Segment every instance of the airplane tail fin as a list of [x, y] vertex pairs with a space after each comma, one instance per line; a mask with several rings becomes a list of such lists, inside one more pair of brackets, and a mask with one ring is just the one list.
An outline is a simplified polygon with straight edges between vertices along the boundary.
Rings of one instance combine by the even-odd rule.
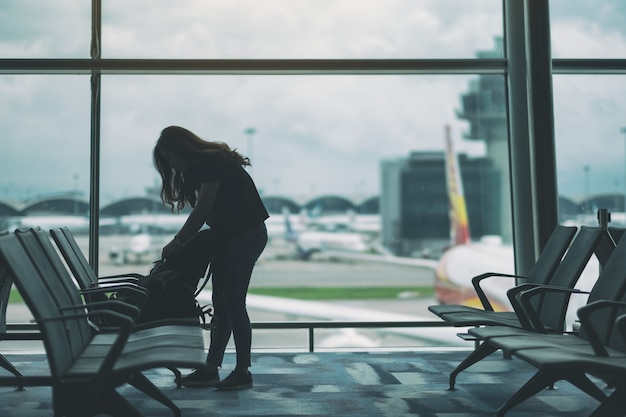
[[446, 174], [447, 188], [450, 207], [451, 239], [453, 245], [458, 245], [470, 243], [470, 235], [468, 217], [461, 176], [458, 158], [453, 149], [452, 143], [450, 126], [446, 125], [445, 129], [446, 143]]
[[285, 239], [290, 242], [295, 242], [297, 239], [297, 234], [293, 228], [290, 218], [290, 212], [289, 208], [285, 206], [285, 207], [282, 208], [282, 213], [284, 217], [285, 227]]

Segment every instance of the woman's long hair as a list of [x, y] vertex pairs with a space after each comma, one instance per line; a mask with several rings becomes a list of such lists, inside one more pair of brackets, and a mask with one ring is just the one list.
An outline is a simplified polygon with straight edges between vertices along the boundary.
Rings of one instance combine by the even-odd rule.
[[173, 154], [183, 158], [188, 165], [196, 164], [207, 154], [220, 154], [224, 157], [231, 159], [242, 166], [251, 165], [249, 158], [243, 156], [234, 149], [230, 148], [226, 143], [205, 141], [187, 129], [177, 126], [169, 126], [162, 131], [153, 152], [153, 163], [162, 180], [162, 185], [160, 196], [163, 203], [171, 206], [173, 212], [175, 208], [180, 211], [187, 204], [194, 208], [197, 201], [197, 195], [201, 184], [194, 178], [186, 178], [183, 172], [175, 169], [169, 164], [169, 158], [165, 155]]

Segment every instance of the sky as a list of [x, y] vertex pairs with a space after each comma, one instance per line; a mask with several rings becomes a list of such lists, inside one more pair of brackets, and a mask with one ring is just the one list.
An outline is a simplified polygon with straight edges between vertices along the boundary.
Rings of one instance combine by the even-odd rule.
[[[102, 144], [101, 189], [103, 201], [143, 194], [145, 188], [159, 183], [149, 157], [161, 129], [170, 124], [184, 125], [206, 139], [224, 141], [252, 158], [251, 172], [263, 193], [302, 196], [337, 194], [368, 197], [379, 193], [380, 160], [406, 157], [411, 151], [443, 150], [444, 125], [450, 125], [457, 150], [479, 156], [485, 153], [484, 143], [462, 139], [469, 125], [457, 117], [462, 96], [477, 77], [464, 75], [416, 76], [157, 76], [116, 75], [102, 77]], [[103, 58], [474, 58], [479, 51], [491, 50], [502, 33], [501, 0], [263, 0], [182, 0], [177, 2], [148, 0], [109, 0], [103, 3]], [[0, 156], [0, 199], [26, 199], [45, 193], [76, 190], [86, 193], [89, 188], [89, 77], [76, 75], [40, 76], [0, 75], [0, 126], [2, 149]], [[626, 76], [555, 76], [553, 80], [559, 192], [572, 198], [626, 189], [624, 135], [619, 130], [626, 125]], [[91, 3], [80, 0], [6, 0], [0, 3], [0, 58], [88, 58]], [[552, 51], [555, 58], [574, 57], [626, 58], [626, 3], [620, 0], [593, 2], [586, 0], [552, 0]], [[243, 133], [251, 127], [255, 134]]]

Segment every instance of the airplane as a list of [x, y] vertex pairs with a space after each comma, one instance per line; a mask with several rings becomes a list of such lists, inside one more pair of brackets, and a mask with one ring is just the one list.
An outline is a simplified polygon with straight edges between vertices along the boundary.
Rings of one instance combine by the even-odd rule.
[[381, 229], [381, 218], [379, 214], [358, 214], [353, 210], [349, 210], [344, 214], [320, 215], [314, 209], [306, 220], [304, 220], [308, 228], [320, 230], [336, 232], [341, 231], [350, 231], [358, 233], [366, 233], [375, 236], [380, 235]]
[[[471, 283], [471, 278], [476, 275], [490, 271], [507, 274], [515, 274], [513, 245], [503, 245], [499, 236], [486, 236], [475, 242], [471, 239], [467, 213], [457, 157], [453, 150], [449, 127], [446, 125], [446, 167], [448, 190], [450, 205], [452, 246], [443, 253], [435, 273], [435, 290], [437, 301], [446, 304], [459, 304], [482, 308], [482, 305]], [[495, 310], [500, 311], [511, 311], [512, 307], [506, 294], [507, 290], [516, 284], [509, 279], [497, 279], [491, 279], [483, 287]], [[575, 288], [588, 292], [593, 286], [599, 274], [600, 266], [598, 259], [594, 256], [590, 260], [580, 276]], [[568, 328], [577, 319], [576, 310], [586, 303], [586, 296], [575, 296], [570, 299], [566, 320]]]
[[89, 218], [85, 216], [71, 215], [30, 215], [26, 216], [16, 217], [9, 220], [7, 229], [10, 230], [21, 228], [40, 227], [45, 230], [66, 226], [71, 230], [73, 234], [86, 234], [89, 230]]
[[[115, 233], [124, 235], [131, 234], [123, 242], [113, 245], [109, 250], [109, 257], [113, 263], [120, 265], [135, 259], [138, 263], [144, 258], [150, 256], [152, 260], [160, 258], [162, 248], [182, 226], [187, 216], [174, 214], [148, 214], [140, 214], [126, 215], [118, 217], [102, 217], [99, 222], [101, 233], [106, 234]], [[90, 224], [88, 216], [68, 215], [29, 215], [10, 218], [7, 222], [6, 229], [11, 230], [22, 228], [39, 227], [45, 230], [67, 226], [74, 235], [84, 235], [88, 233]]]
[[[125, 242], [112, 246], [109, 252], [109, 257], [114, 264], [121, 265], [133, 260], [139, 261], [148, 256], [157, 259], [164, 244], [177, 232], [186, 220], [186, 216], [170, 214], [146, 214], [127, 215], [116, 218], [103, 218], [100, 223], [101, 227], [133, 234]], [[268, 232], [268, 238], [272, 240], [282, 236], [287, 242], [298, 244], [298, 255], [300, 259], [308, 260], [315, 253], [325, 250], [369, 251], [370, 247], [366, 243], [364, 234], [355, 233], [306, 230], [307, 220], [300, 214], [290, 214], [286, 208], [283, 212], [284, 218], [273, 216], [266, 221]]]
[[121, 216], [117, 218], [106, 218], [101, 220], [100, 224], [101, 228], [109, 228], [125, 234], [130, 232], [131, 236], [110, 247], [108, 254], [111, 261], [117, 265], [122, 265], [131, 261], [142, 262], [144, 258], [148, 258], [152, 261], [160, 259], [163, 246], [169, 241], [185, 222], [187, 216], [175, 214], [153, 214], [147, 213]]
[[[330, 258], [353, 261], [383, 263], [430, 269], [435, 273], [434, 285], [436, 297], [439, 303], [479, 306], [480, 302], [470, 281], [472, 276], [491, 270], [510, 274], [514, 272], [513, 248], [509, 245], [504, 245], [498, 236], [486, 236], [475, 242], [471, 241], [467, 210], [457, 157], [454, 152], [449, 125], [445, 127], [446, 157], [446, 179], [451, 221], [451, 244], [439, 259], [431, 259], [396, 256], [381, 246], [377, 246], [374, 239], [364, 233], [319, 231], [303, 229], [295, 230], [291, 221], [293, 217], [285, 207], [283, 211], [285, 240], [295, 244], [299, 260], [309, 260], [315, 253], [321, 253]], [[506, 293], [512, 282], [504, 280], [493, 280], [485, 291], [492, 298], [495, 309], [509, 310], [510, 306]], [[316, 219], [316, 224], [323, 220]]]
[[[461, 304], [479, 308], [482, 305], [470, 281], [473, 276], [489, 271], [495, 271], [508, 274], [514, 274], [514, 254], [512, 245], [504, 245], [499, 236], [486, 236], [473, 243], [470, 234], [469, 221], [458, 157], [454, 151], [450, 127], [445, 126], [445, 151], [447, 191], [450, 209], [451, 237], [451, 246], [442, 254], [435, 272], [435, 292], [437, 300], [444, 304]], [[512, 286], [510, 280], [494, 280], [487, 285], [486, 293], [493, 302], [494, 309], [500, 311], [511, 310], [510, 305], [506, 296], [506, 290]]]
[[317, 253], [331, 251], [362, 253], [370, 253], [374, 252], [374, 247], [369, 237], [362, 233], [343, 231], [312, 230], [307, 228], [302, 228], [296, 229], [292, 224], [291, 214], [288, 208], [283, 208], [284, 232], [284, 240], [295, 245], [299, 260], [310, 260], [313, 255]]
[[108, 253], [110, 261], [116, 265], [123, 265], [133, 260], [137, 263], [142, 263], [146, 257], [152, 262], [161, 258], [161, 250], [174, 235], [169, 235], [166, 237], [163, 235], [154, 235], [144, 231], [140, 232], [128, 238], [121, 244], [111, 246]]
[[142, 230], [154, 234], [170, 234], [178, 232], [188, 217], [183, 214], [167, 214], [143, 213], [141, 214], [135, 214], [123, 215], [119, 217], [105, 217], [100, 219], [100, 228], [106, 228], [117, 229], [118, 232], [135, 234]]
[[305, 221], [301, 215], [295, 214], [290, 214], [287, 209], [286, 215], [284, 208], [282, 216], [271, 215], [265, 222], [268, 234], [269, 241], [285, 239], [288, 235], [287, 228], [287, 223], [284, 218], [285, 215], [289, 216], [289, 223], [292, 230], [299, 232], [305, 229]]
[[[395, 256], [387, 253], [364, 253], [341, 251], [332, 251], [332, 257], [367, 262], [379, 262], [431, 269], [434, 273], [434, 285], [436, 301], [443, 304], [459, 304], [483, 308], [471, 282], [472, 276], [491, 271], [506, 274], [515, 274], [513, 245], [503, 243], [499, 236], [484, 236], [475, 241], [471, 239], [470, 228], [458, 159], [453, 148], [450, 127], [446, 125], [445, 132], [446, 183], [450, 210], [450, 231], [451, 243], [438, 260]], [[500, 311], [508, 311], [512, 309], [505, 292], [516, 284], [509, 279], [491, 279], [483, 287], [495, 310]], [[579, 279], [578, 289], [588, 290], [592, 287], [599, 272], [599, 262], [593, 257]], [[587, 301], [582, 297], [572, 298], [568, 315], [568, 322], [574, 321], [576, 308], [583, 305]]]

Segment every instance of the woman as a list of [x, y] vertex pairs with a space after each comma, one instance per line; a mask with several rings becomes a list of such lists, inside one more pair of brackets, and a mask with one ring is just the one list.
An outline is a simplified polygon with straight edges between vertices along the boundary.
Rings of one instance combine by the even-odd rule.
[[[212, 263], [213, 317], [214, 326], [211, 332], [211, 342], [205, 367], [196, 370], [183, 378], [182, 383], [187, 386], [214, 386], [220, 389], [238, 389], [251, 387], [253, 383], [250, 371], [251, 326], [246, 307], [246, 296], [253, 268], [267, 242], [267, 231], [264, 222], [269, 216], [253, 181], [244, 167], [250, 165], [250, 160], [223, 143], [204, 141], [189, 130], [176, 126], [169, 126], [162, 131], [153, 152], [154, 164], [162, 179], [161, 200], [177, 211], [190, 204], [192, 210], [184, 224], [171, 242], [164, 247], [162, 255], [164, 259], [188, 240], [206, 223], [215, 234]], [[232, 332], [236, 349], [236, 367], [226, 379], [220, 380], [218, 371]]]

